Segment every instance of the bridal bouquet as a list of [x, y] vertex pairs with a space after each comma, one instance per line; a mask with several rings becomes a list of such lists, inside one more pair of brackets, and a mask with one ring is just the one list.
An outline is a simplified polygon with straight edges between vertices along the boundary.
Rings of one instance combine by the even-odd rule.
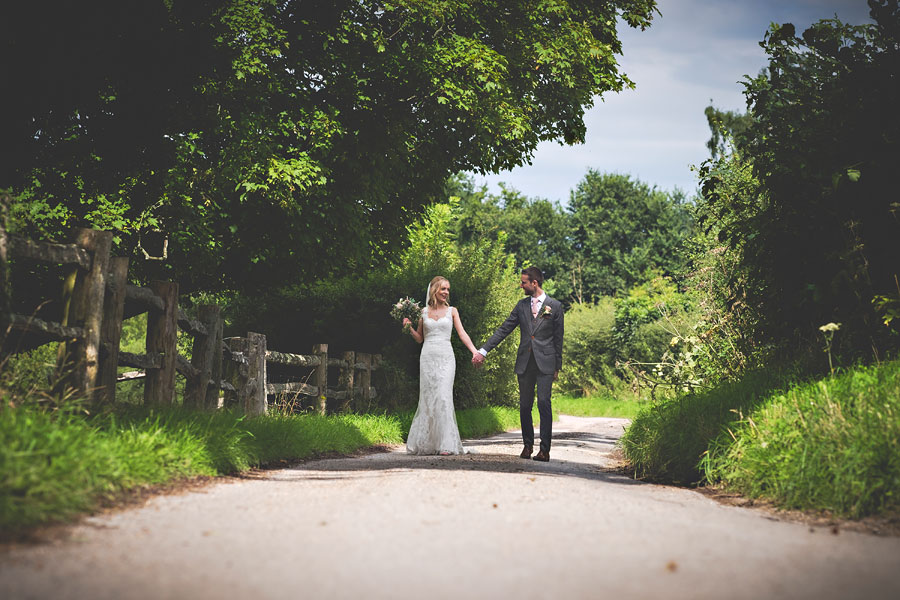
[[[412, 324], [417, 323], [421, 316], [422, 310], [418, 303], [410, 298], [406, 297], [401, 299], [391, 307], [390, 315], [402, 323], [404, 318], [408, 318]], [[406, 324], [403, 329], [404, 334], [408, 332], [412, 325]]]

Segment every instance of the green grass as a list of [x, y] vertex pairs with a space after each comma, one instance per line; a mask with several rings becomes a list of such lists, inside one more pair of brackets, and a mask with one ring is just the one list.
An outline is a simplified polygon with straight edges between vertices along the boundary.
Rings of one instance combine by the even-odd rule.
[[786, 508], [829, 510], [839, 515], [856, 518], [900, 508], [900, 360], [877, 367], [860, 367], [835, 377], [793, 387], [785, 393], [772, 396], [712, 441], [701, 465], [706, 481], [717, 482], [750, 497], [769, 499]]
[[[128, 490], [196, 476], [213, 476], [239, 472], [258, 466], [299, 459], [330, 451], [344, 453], [375, 445], [404, 443], [414, 413], [395, 415], [269, 415], [248, 419], [232, 411], [200, 412], [174, 408], [151, 409], [124, 405], [109, 413], [88, 418], [77, 411], [77, 405], [51, 411], [28, 403], [17, 406], [5, 403], [0, 408], [0, 531], [17, 531], [37, 524], [69, 520]], [[456, 411], [460, 432], [464, 438], [480, 437], [519, 426], [518, 410], [508, 407], [488, 407]]]
[[743, 380], [722, 385], [706, 391], [671, 398], [645, 406], [632, 421], [621, 440], [623, 451], [635, 470], [636, 477], [659, 481], [687, 484], [699, 483], [703, 478], [697, 465], [711, 441], [720, 435], [741, 414], [747, 414], [752, 408], [765, 400], [772, 392], [785, 386], [786, 376], [766, 371], [747, 374]]
[[647, 403], [630, 400], [620, 400], [607, 396], [576, 397], [564, 395], [554, 397], [552, 401], [553, 410], [562, 414], [581, 417], [613, 417], [633, 419]]
[[767, 498], [780, 507], [830, 511], [837, 515], [855, 518], [900, 509], [900, 360], [876, 366], [852, 368], [843, 374], [818, 380], [791, 383], [786, 375], [754, 373], [735, 383], [649, 406], [639, 413], [623, 437], [623, 448], [638, 477], [664, 481], [719, 484], [750, 497]]
[[[323, 452], [348, 452], [375, 445], [404, 443], [415, 411], [392, 415], [339, 415], [333, 416], [272, 414], [250, 419], [231, 411], [201, 412], [175, 408], [150, 409], [127, 404], [119, 405], [115, 410], [87, 418], [74, 401], [60, 407], [50, 402], [40, 409], [32, 402], [4, 402], [0, 407], [0, 530], [13, 531], [38, 524], [68, 520], [132, 489], [166, 483], [197, 476], [214, 476], [244, 471], [253, 467], [300, 459]], [[519, 427], [518, 408], [494, 406], [456, 411], [461, 437], [476, 438]], [[553, 400], [555, 421], [561, 411], [580, 415], [609, 414], [614, 401], [566, 398]], [[533, 421], [539, 422], [536, 406]]]
[[[507, 406], [490, 406], [485, 407], [456, 410], [456, 418], [461, 437], [465, 439], [482, 437], [520, 427], [519, 409]], [[399, 413], [396, 418], [400, 421], [404, 442], [409, 431], [415, 412], [415, 410]], [[536, 427], [539, 420], [539, 415], [536, 406], [532, 410], [533, 420]], [[554, 399], [553, 410], [553, 419], [558, 421], [559, 415]]]
[[40, 523], [66, 520], [130, 489], [196, 476], [234, 473], [282, 459], [297, 459], [328, 451], [348, 452], [366, 446], [402, 442], [401, 423], [396, 417], [347, 415], [322, 417], [315, 415], [289, 416], [271, 415], [248, 420], [232, 412], [203, 413], [171, 408], [156, 410], [129, 408], [90, 419], [63, 411], [52, 412], [28, 406], [0, 408], [0, 529], [12, 530]]

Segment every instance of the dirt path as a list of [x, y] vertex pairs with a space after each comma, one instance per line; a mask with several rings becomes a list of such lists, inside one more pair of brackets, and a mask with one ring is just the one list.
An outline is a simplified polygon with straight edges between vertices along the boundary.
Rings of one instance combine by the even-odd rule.
[[563, 417], [556, 430], [550, 464], [519, 460], [520, 436], [513, 432], [465, 444], [478, 453], [456, 457], [411, 457], [397, 451], [354, 458], [321, 460], [247, 479], [213, 484], [197, 491], [154, 498], [142, 507], [94, 517], [72, 529], [70, 540], [13, 550], [0, 558], [0, 598], [35, 598], [316, 598], [493, 598], [859, 598], [900, 598], [900, 538], [867, 535], [776, 520], [761, 511], [722, 505], [694, 491], [640, 483], [611, 471], [610, 453], [626, 422], [618, 419]]

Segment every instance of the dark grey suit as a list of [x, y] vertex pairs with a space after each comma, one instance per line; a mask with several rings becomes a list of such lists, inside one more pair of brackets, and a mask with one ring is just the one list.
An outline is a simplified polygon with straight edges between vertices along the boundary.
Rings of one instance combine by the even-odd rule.
[[551, 390], [555, 372], [561, 370], [564, 327], [563, 309], [560, 302], [547, 296], [539, 309], [537, 319], [532, 316], [530, 295], [519, 302], [508, 317], [482, 347], [487, 352], [493, 349], [517, 327], [520, 329], [520, 339], [515, 366], [520, 392], [520, 417], [524, 444], [534, 446], [534, 434], [532, 411], [536, 388], [540, 420], [541, 449], [549, 453], [552, 431]]

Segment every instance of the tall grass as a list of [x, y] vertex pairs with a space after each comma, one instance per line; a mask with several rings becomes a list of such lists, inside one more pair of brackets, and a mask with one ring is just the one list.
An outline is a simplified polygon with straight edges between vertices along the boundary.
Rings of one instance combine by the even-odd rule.
[[827, 510], [843, 516], [859, 517], [900, 508], [900, 360], [876, 366], [856, 367], [839, 376], [791, 384], [788, 375], [756, 372], [737, 382], [649, 406], [636, 417], [622, 439], [623, 448], [639, 477], [684, 483], [719, 483], [746, 496], [769, 499], [781, 507]]
[[[398, 415], [365, 415], [351, 414], [330, 416], [271, 414], [250, 419], [231, 411], [201, 412], [175, 407], [152, 409], [127, 405], [88, 419], [75, 405], [48, 408], [30, 403], [4, 402], [0, 409], [0, 531], [15, 531], [37, 524], [70, 519], [127, 490], [198, 476], [212, 476], [233, 473], [284, 460], [294, 460], [329, 451], [344, 453], [376, 445], [404, 443], [414, 413]], [[518, 411], [508, 407], [486, 407], [456, 411], [460, 432], [464, 438], [478, 437], [520, 426]]]
[[784, 507], [826, 509], [844, 516], [859, 517], [900, 507], [900, 360], [877, 367], [860, 367], [839, 376], [801, 385], [769, 398], [761, 405], [745, 414], [728, 430], [712, 441], [700, 465], [706, 480], [717, 482], [748, 496], [767, 498]]
[[700, 483], [702, 476], [697, 465], [711, 441], [717, 437], [741, 414], [747, 414], [751, 409], [764, 401], [775, 390], [783, 388], [789, 379], [785, 374], [761, 371], [747, 374], [741, 381], [723, 384], [712, 389], [672, 398], [648, 405], [640, 411], [624, 434], [621, 441], [624, 453], [635, 469], [635, 476], [654, 480], [687, 484]]
[[348, 415], [324, 417], [316, 415], [290, 416], [273, 415], [249, 419], [232, 412], [203, 413], [176, 408], [159, 409], [127, 408], [90, 419], [68, 410], [49, 411], [27, 405], [5, 406], [0, 411], [0, 529], [16, 529], [39, 523], [65, 520], [131, 488], [165, 483], [187, 477], [233, 473], [281, 459], [297, 459], [328, 451], [348, 452], [365, 446], [402, 442], [401, 422], [394, 417], [373, 415]]

